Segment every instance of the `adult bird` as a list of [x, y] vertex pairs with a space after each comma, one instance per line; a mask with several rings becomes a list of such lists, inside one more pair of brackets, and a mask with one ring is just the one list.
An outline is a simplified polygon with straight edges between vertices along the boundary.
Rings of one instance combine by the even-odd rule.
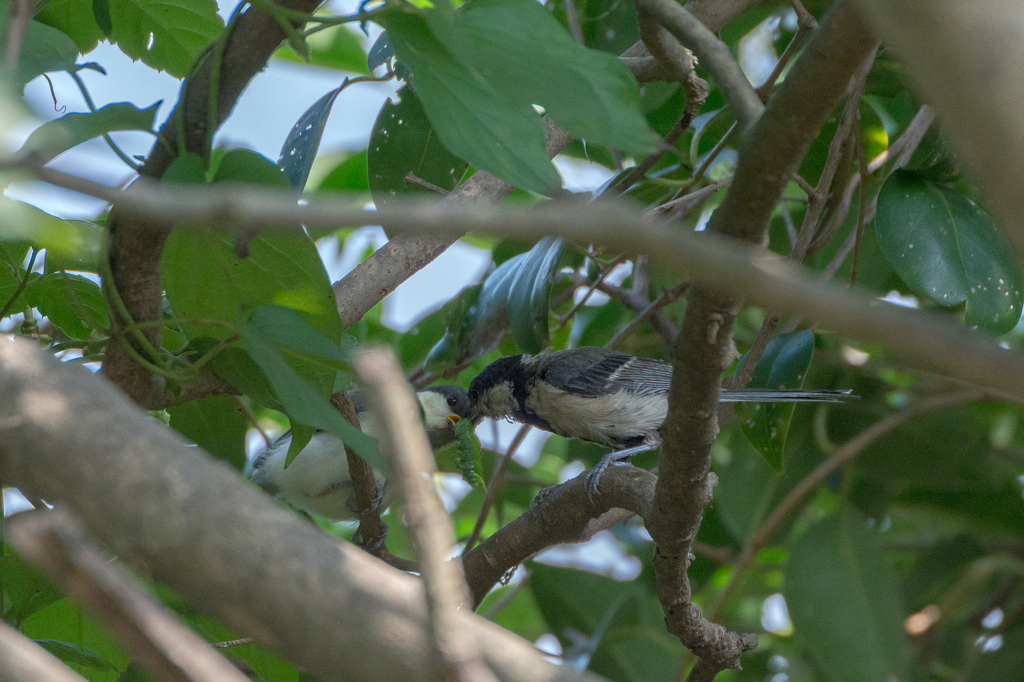
[[[490, 364], [471, 381], [468, 394], [474, 418], [510, 419], [566, 437], [589, 441], [614, 449], [591, 473], [591, 490], [595, 491], [601, 474], [611, 463], [660, 446], [660, 428], [667, 417], [672, 365], [664, 361], [638, 357], [598, 347], [580, 347], [575, 349], [505, 357]], [[721, 389], [720, 400], [727, 402], [836, 402], [850, 396], [850, 391], [786, 389]]]
[[[318, 430], [286, 469], [285, 464], [293, 435], [289, 430], [254, 458], [247, 469], [252, 481], [269, 494], [286, 500], [298, 509], [332, 520], [355, 519], [359, 512], [352, 509], [353, 484], [349, 473], [348, 460], [342, 441], [328, 432]], [[451, 385], [435, 385], [418, 392], [417, 396], [424, 425], [432, 448], [436, 450], [455, 440], [455, 424], [470, 414], [469, 400], [464, 389]], [[379, 439], [381, 431], [366, 403], [364, 394], [357, 389], [348, 392], [364, 432]], [[381, 490], [380, 508], [384, 509], [393, 501], [394, 487], [388, 485], [382, 473], [375, 470], [375, 479]]]

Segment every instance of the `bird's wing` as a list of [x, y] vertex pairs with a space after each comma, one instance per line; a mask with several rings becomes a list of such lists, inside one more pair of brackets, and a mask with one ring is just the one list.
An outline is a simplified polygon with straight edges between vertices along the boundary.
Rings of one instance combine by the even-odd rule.
[[636, 357], [596, 347], [583, 347], [567, 351], [561, 351], [551, 354], [542, 373], [545, 381], [558, 388], [581, 396], [598, 397], [624, 390], [640, 395], [665, 393], [668, 389], [672, 367], [660, 361]]

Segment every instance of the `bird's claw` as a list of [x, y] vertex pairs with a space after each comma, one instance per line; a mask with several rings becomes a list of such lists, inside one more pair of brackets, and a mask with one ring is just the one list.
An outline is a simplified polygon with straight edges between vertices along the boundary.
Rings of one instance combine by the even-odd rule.
[[375, 489], [375, 495], [368, 509], [358, 509], [355, 495], [350, 496], [347, 500], [346, 504], [350, 512], [357, 518], [365, 514], [374, 513], [378, 511], [383, 498], [383, 492], [380, 486], [376, 484]]
[[601, 479], [605, 471], [612, 465], [622, 465], [627, 464], [633, 453], [612, 452], [605, 455], [589, 473], [586, 481], [589, 502], [593, 505], [595, 496], [598, 494]]

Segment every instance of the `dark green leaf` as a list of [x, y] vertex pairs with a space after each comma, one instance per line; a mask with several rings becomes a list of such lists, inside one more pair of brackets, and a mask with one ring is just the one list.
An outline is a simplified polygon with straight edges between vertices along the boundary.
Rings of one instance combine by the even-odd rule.
[[[39, 11], [34, 18], [41, 23], [51, 26], [65, 33], [73, 39], [77, 46], [78, 52], [84, 54], [89, 52], [95, 48], [99, 40], [103, 39], [105, 34], [97, 23], [93, 0], [49, 0]], [[106, 10], [109, 17], [109, 3]]]
[[[26, 27], [17, 67], [12, 80], [19, 88], [43, 73], [57, 71], [74, 70], [78, 52], [78, 48], [74, 40], [61, 30], [31, 19]], [[0, 36], [8, 36], [9, 2], [1, 2], [0, 7]]]
[[562, 642], [566, 663], [583, 664], [589, 659], [589, 670], [615, 680], [643, 681], [671, 681], [678, 672], [680, 658], [685, 651], [678, 640], [665, 632], [663, 612], [654, 595], [644, 590], [638, 582], [626, 583], [586, 572], [531, 563], [530, 586], [541, 612], [552, 631]]
[[714, 470], [719, 477], [719, 484], [715, 490], [715, 508], [722, 524], [737, 543], [742, 543], [754, 533], [777, 500], [779, 487], [784, 483], [784, 479], [751, 444], [749, 439], [740, 434], [735, 426], [723, 431], [715, 447], [727, 448], [728, 456], [715, 464]]
[[[320, 31], [306, 37], [309, 50], [308, 63], [314, 66], [333, 69], [363, 75], [368, 75], [366, 54], [359, 36], [346, 26], [340, 25], [331, 30]], [[305, 62], [288, 44], [282, 46], [274, 56], [288, 61]]]
[[980, 655], [966, 678], [966, 682], [988, 682], [998, 680], [1011, 680], [1019, 676], [1020, 672], [1024, 667], [1024, 627], [1018, 619], [1016, 626], [999, 635], [1001, 645], [993, 651], [987, 651]]
[[627, 69], [615, 56], [581, 47], [542, 5], [532, 0], [476, 0], [460, 13], [438, 10], [426, 12], [427, 22], [437, 39], [468, 69], [472, 69], [489, 82], [509, 101], [524, 104], [539, 104], [560, 125], [575, 136], [596, 144], [617, 148], [627, 153], [639, 155], [654, 153], [657, 137], [647, 126], [639, 108], [640, 96], [636, 82]]
[[285, 141], [277, 164], [287, 177], [293, 189], [301, 192], [304, 188], [321, 140], [324, 128], [336, 98], [341, 91], [339, 88], [328, 92], [306, 110], [293, 127]]
[[336, 167], [322, 180], [317, 188], [316, 192], [331, 191], [369, 191], [367, 163], [367, 150], [362, 150], [351, 155]]
[[544, 148], [545, 135], [543, 122], [531, 105], [523, 103], [510, 104], [495, 86], [475, 76], [432, 34], [423, 17], [404, 9], [387, 15], [387, 28], [398, 59], [413, 69], [417, 95], [446, 148], [459, 157], [521, 188], [546, 195], [561, 186], [561, 179]]
[[34, 280], [25, 290], [26, 300], [56, 326], [70, 336], [84, 340], [88, 339], [92, 329], [106, 329], [109, 324], [103, 296], [98, 285], [90, 280], [80, 276], [56, 273]]
[[467, 164], [453, 155], [445, 148], [424, 112], [421, 104], [407, 85], [398, 92], [400, 99], [397, 103], [387, 100], [379, 112], [370, 137], [367, 153], [367, 163], [369, 187], [377, 208], [385, 206], [388, 200], [395, 195], [431, 194], [430, 190], [417, 185], [406, 184], [405, 179], [410, 172], [418, 178], [448, 191], [453, 190], [466, 170]]
[[113, 31], [113, 26], [110, 11], [110, 4], [109, 0], [92, 0], [93, 16], [97, 25], [100, 29], [105, 37], [110, 37]]
[[4, 594], [9, 603], [0, 615], [3, 619], [17, 627], [21, 625], [22, 621], [37, 611], [62, 598], [61, 594], [33, 567], [28, 564], [16, 554], [10, 553], [0, 557], [0, 572]]
[[117, 670], [115, 666], [94, 652], [67, 642], [48, 639], [34, 641], [43, 648], [64, 662], [80, 665], [94, 670], [105, 671]]
[[552, 279], [565, 246], [565, 242], [557, 238], [545, 237], [526, 255], [510, 285], [508, 296], [508, 317], [512, 336], [525, 353], [538, 353], [549, 345], [548, 331], [549, 301]]
[[[814, 333], [808, 330], [780, 335], [769, 342], [748, 385], [752, 388], [797, 388], [801, 387], [812, 357], [814, 348]], [[738, 416], [744, 432], [751, 442], [777, 471], [782, 471], [782, 455], [796, 403], [741, 403], [736, 406]]]
[[250, 425], [241, 411], [235, 398], [227, 396], [221, 396], [194, 400], [168, 409], [171, 426], [215, 457], [227, 462], [240, 471], [246, 462], [245, 448], [245, 435]]
[[811, 654], [828, 678], [837, 682], [859, 682], [863, 680], [909, 679], [909, 653], [902, 625], [903, 614], [894, 576], [874, 538], [866, 529], [866, 519], [848, 508], [841, 515], [831, 517], [811, 528], [793, 547], [786, 570], [784, 592], [797, 639]]
[[1024, 279], [1010, 249], [988, 216], [970, 200], [945, 186], [926, 181], [907, 171], [895, 171], [884, 184], [879, 195], [875, 223], [879, 246], [893, 269], [916, 293], [940, 305], [951, 306], [966, 301], [966, 321], [969, 326], [994, 334], [1001, 334], [1013, 328], [1019, 320], [1024, 299]]
[[160, 101], [146, 109], [139, 109], [128, 102], [107, 105], [92, 113], [71, 113], [42, 125], [31, 134], [19, 152], [24, 154], [35, 153], [42, 164], [65, 151], [88, 140], [112, 131], [135, 130], [152, 132], [155, 115], [161, 103]]
[[192, 63], [200, 53], [224, 27], [224, 22], [217, 13], [217, 4], [212, 0], [109, 0], [113, 29], [111, 36], [125, 54], [134, 59], [139, 59], [153, 68], [166, 71], [177, 78], [184, 77]]
[[386, 29], [378, 37], [369, 51], [367, 58], [367, 66], [370, 72], [383, 65], [394, 56], [394, 52]]
[[[264, 305], [257, 308], [242, 329], [246, 350], [271, 382], [288, 415], [301, 423], [326, 430], [340, 438], [373, 466], [384, 471], [386, 467], [377, 449], [376, 440], [364, 434], [346, 421], [327, 399], [333, 388], [333, 380], [325, 387], [312, 385], [307, 377], [317, 374], [315, 370], [335, 367], [345, 362], [346, 353], [311, 326], [294, 310], [277, 306]], [[301, 373], [292, 365], [306, 360], [305, 372]]]
[[[210, 368], [219, 376], [223, 378], [243, 394], [265, 407], [281, 412], [285, 410], [269, 381], [260, 368], [241, 347], [228, 347], [216, 354], [209, 363]], [[192, 339], [192, 345], [202, 353], [216, 345], [215, 339]]]

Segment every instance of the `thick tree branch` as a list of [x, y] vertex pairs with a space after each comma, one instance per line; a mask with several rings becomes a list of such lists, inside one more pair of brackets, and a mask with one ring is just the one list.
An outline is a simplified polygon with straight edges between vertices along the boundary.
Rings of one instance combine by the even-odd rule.
[[[429, 650], [422, 584], [348, 544], [338, 543], [244, 482], [227, 465], [215, 461], [151, 419], [108, 382], [82, 368], [61, 363], [26, 341], [0, 341], [0, 480], [77, 512], [93, 534], [132, 566], [172, 588], [197, 607], [269, 647], [321, 679], [376, 680], [441, 680], [421, 664]], [[459, 613], [477, 641], [483, 660], [500, 680], [521, 682], [594, 679], [548, 663], [527, 642], [482, 619]]]
[[[731, 331], [741, 300], [731, 294], [702, 285], [690, 289], [686, 318], [674, 349], [674, 374], [669, 399], [669, 415], [662, 429], [663, 444], [653, 517], [647, 526], [657, 545], [655, 563], [658, 596], [664, 608], [669, 632], [674, 634], [701, 659], [699, 669], [712, 676], [716, 670], [739, 667], [740, 654], [757, 643], [702, 619], [700, 609], [692, 603], [687, 571], [692, 557], [690, 550], [715, 481], [710, 472], [711, 447], [718, 433], [717, 412], [721, 372], [735, 357]], [[873, 46], [874, 39], [848, 0], [841, 0], [835, 4], [758, 121], [743, 140], [739, 164], [725, 199], [713, 216], [708, 229], [758, 244], [764, 239], [769, 218], [786, 182], [838, 99], [847, 91], [848, 82]]]
[[[755, 305], [809, 318], [847, 337], [866, 343], [878, 343], [907, 364], [1014, 396], [1024, 396], [1024, 358], [934, 313], [879, 304], [874, 298], [847, 288], [822, 284], [819, 277], [802, 274], [798, 267], [771, 253], [714, 234], [682, 232], [675, 227], [616, 204], [582, 205], [569, 202], [545, 202], [527, 210], [483, 204], [442, 206], [437, 202], [390, 202], [384, 213], [355, 209], [343, 201], [312, 201], [307, 205], [297, 206], [289, 195], [264, 192], [164, 188], [125, 193], [44, 168], [37, 174], [47, 181], [122, 204], [122, 210], [145, 215], [179, 215], [183, 221], [199, 223], [216, 218], [222, 226], [304, 224], [312, 227], [378, 225], [394, 230], [461, 233], [471, 230], [483, 233], [513, 235], [525, 239], [556, 235], [580, 242], [600, 244], [625, 254], [646, 254], [656, 264], [680, 277], [706, 283]], [[749, 173], [744, 186], [749, 193], [757, 194], [756, 177]]]

